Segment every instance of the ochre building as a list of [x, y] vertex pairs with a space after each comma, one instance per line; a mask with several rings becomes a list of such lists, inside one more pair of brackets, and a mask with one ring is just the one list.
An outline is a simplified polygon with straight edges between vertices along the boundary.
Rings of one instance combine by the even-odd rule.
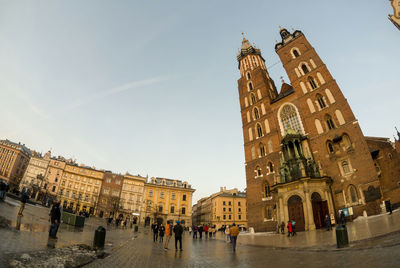
[[135, 224], [144, 224], [144, 207], [145, 183], [147, 180], [147, 178], [136, 175], [132, 175], [127, 173], [122, 177], [124, 178], [123, 183], [122, 190], [120, 198], [120, 205], [119, 214], [125, 219], [131, 220]]
[[30, 150], [24, 145], [19, 143], [15, 143], [8, 140], [0, 140], [0, 179], [5, 180], [9, 185], [11, 190], [18, 190], [20, 182], [22, 179], [26, 170], [31, 154]]
[[145, 226], [155, 222], [164, 224], [169, 221], [175, 222], [179, 219], [183, 226], [192, 226], [192, 195], [195, 190], [186, 182], [164, 178], [152, 177], [148, 183], [145, 183]]
[[353, 217], [365, 214], [379, 214], [382, 197], [378, 175], [368, 146], [358, 122], [342, 92], [321, 58], [302, 32], [297, 30], [292, 33], [285, 29], [280, 30], [281, 41], [274, 46], [291, 83], [282, 82], [279, 90], [269, 74], [260, 50], [251, 44], [247, 39], [243, 38], [241, 49], [237, 57], [240, 76], [238, 83], [244, 142], [247, 191], [248, 225], [258, 231], [273, 231], [278, 223], [296, 220], [297, 230], [310, 230], [324, 227], [326, 214], [334, 221], [340, 208]]
[[61, 181], [59, 195], [61, 198], [61, 203], [63, 207], [77, 213], [84, 212], [94, 215], [97, 204], [104, 173], [101, 171], [88, 167], [71, 163], [67, 163], [64, 170]]

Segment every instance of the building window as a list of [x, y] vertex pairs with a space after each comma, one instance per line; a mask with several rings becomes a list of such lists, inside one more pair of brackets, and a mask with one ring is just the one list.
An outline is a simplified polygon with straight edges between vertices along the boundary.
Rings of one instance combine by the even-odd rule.
[[158, 210], [158, 212], [162, 213], [163, 211], [163, 206], [161, 205], [159, 205]]
[[349, 148], [352, 147], [350, 139], [348, 135], [345, 134], [342, 136], [344, 145], [347, 150]]
[[357, 203], [358, 201], [357, 193], [356, 189], [354, 185], [350, 185], [349, 188], [349, 192], [352, 204], [353, 203]]
[[228, 211], [231, 212], [231, 208], [228, 208]]
[[251, 96], [250, 94], [252, 104], [255, 104], [256, 103], [256, 99], [255, 94], [251, 93]]
[[153, 195], [153, 191], [151, 190], [149, 190], [149, 197], [152, 197]]
[[241, 220], [241, 215], [238, 215], [238, 219]]
[[184, 194], [182, 198], [183, 201], [186, 201], [186, 194]]
[[264, 191], [265, 197], [267, 197], [271, 196], [270, 190], [270, 186], [266, 183], [264, 186]]
[[256, 173], [257, 177], [261, 176], [262, 174], [262, 170], [258, 165], [256, 168]]
[[116, 180], [116, 184], [119, 185], [120, 185], [120, 180]]
[[253, 82], [249, 82], [248, 86], [250, 91], [252, 91], [254, 89], [252, 83]]
[[224, 206], [223, 211], [226, 212], [226, 208]]
[[312, 89], [316, 89], [318, 87], [313, 77], [309, 76], [311, 77], [308, 77], [308, 79]]
[[267, 207], [266, 212], [266, 218], [268, 219], [272, 219], [272, 211], [271, 207]]
[[184, 207], [183, 206], [181, 211], [182, 213], [180, 214], [185, 215], [186, 211], [186, 208]]
[[263, 157], [266, 156], [265, 147], [261, 142], [259, 145], [260, 154], [262, 158]]
[[163, 199], [164, 199], [164, 194], [163, 190], [160, 194], [160, 198]]
[[231, 219], [231, 215], [228, 215], [229, 219]]
[[333, 145], [331, 141], [328, 141], [327, 144], [329, 154], [330, 153], [334, 153], [334, 149]]
[[227, 202], [223, 201], [223, 205], [226, 205], [226, 203]]
[[301, 127], [299, 118], [297, 112], [294, 107], [294, 106], [287, 104], [282, 109], [280, 113], [280, 117], [283, 127], [283, 129], [285, 133], [290, 129], [299, 132], [297, 133], [301, 133]]
[[247, 74], [247, 78], [248, 80], [251, 79], [251, 75], [249, 71]]
[[241, 206], [241, 202], [239, 200], [238, 205], [239, 206]]
[[307, 64], [302, 64], [301, 67], [303, 71], [304, 74], [307, 74], [309, 71], [307, 66], [305, 65]]
[[241, 208], [238, 208], [238, 212], [241, 212]]
[[262, 137], [263, 136], [263, 132], [262, 128], [260, 124], [257, 124], [256, 129], [257, 127], [257, 133], [258, 137]]
[[52, 188], [52, 192], [55, 192], [56, 188], [56, 186], [53, 186]]
[[326, 104], [322, 96], [323, 95], [317, 94], [317, 100], [320, 107], [322, 109], [326, 107]]
[[253, 63], [255, 67], [257, 67], [257, 63], [255, 57], [253, 55], [252, 59], [253, 57]]
[[253, 111], [254, 115], [254, 119], [259, 119], [260, 118], [258, 109], [257, 108], [256, 106]]
[[342, 161], [342, 163], [341, 163], [344, 174], [350, 173], [351, 172], [350, 169], [349, 163], [346, 161]]
[[174, 213], [174, 206], [171, 206], [170, 211], [170, 213]]
[[330, 115], [326, 115], [325, 118], [326, 123], [329, 130], [334, 129], [335, 127], [334, 123]]
[[176, 199], [176, 194], [174, 193], [172, 193], [172, 195], [171, 199], [174, 200]]
[[299, 53], [297, 49], [294, 49], [293, 52], [293, 54], [295, 58], [299, 57], [300, 54]]
[[223, 215], [223, 219], [225, 220], [226, 219], [226, 215]]
[[270, 173], [274, 172], [274, 170], [272, 162], [270, 162], [268, 163], [269, 171]]
[[106, 181], [106, 183], [111, 183], [111, 179], [109, 178], [107, 178]]
[[231, 201], [230, 202], [229, 200], [228, 205], [231, 205]]

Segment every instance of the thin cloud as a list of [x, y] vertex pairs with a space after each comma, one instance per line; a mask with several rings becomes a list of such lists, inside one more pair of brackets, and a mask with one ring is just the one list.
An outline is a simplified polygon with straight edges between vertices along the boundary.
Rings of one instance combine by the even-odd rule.
[[143, 87], [156, 84], [170, 79], [170, 76], [159, 76], [152, 78], [143, 80], [135, 81], [128, 83], [115, 87], [98, 92], [84, 98], [77, 99], [69, 104], [65, 107], [64, 111], [70, 111], [76, 109], [93, 101], [114, 95], [125, 91]]

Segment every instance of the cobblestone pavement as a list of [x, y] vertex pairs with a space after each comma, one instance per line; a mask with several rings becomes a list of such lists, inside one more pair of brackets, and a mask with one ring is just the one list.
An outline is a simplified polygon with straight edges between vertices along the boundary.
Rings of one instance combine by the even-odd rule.
[[275, 249], [261, 246], [239, 245], [237, 251], [233, 252], [230, 244], [218, 239], [198, 240], [194, 240], [186, 233], [183, 240], [184, 251], [175, 251], [172, 239], [168, 252], [164, 250], [160, 243], [152, 241], [150, 231], [145, 230], [136, 237], [129, 240], [122, 246], [113, 250], [112, 254], [104, 259], [99, 259], [85, 267], [93, 268], [108, 267], [357, 267], [399, 267], [400, 257], [398, 253], [400, 249], [400, 234], [397, 234], [395, 238], [396, 243], [391, 243], [384, 247], [377, 246], [381, 241], [367, 247], [353, 248], [347, 248], [339, 250], [331, 250], [327, 249], [313, 250], [297, 248]]
[[[9, 198], [4, 202], [0, 202], [0, 215], [11, 221], [13, 227], [9, 229], [0, 228], [0, 236], [1, 240], [0, 247], [0, 267], [5, 267], [7, 260], [7, 255], [11, 253], [28, 252], [41, 249], [47, 249], [49, 224], [49, 209], [44, 207], [27, 204], [22, 216], [20, 231], [15, 229], [17, 212], [19, 207], [18, 201]], [[107, 230], [106, 239], [106, 249], [110, 249], [118, 246], [128, 239], [133, 233], [133, 229], [117, 229], [114, 227], [107, 227], [104, 219], [92, 218], [85, 220], [85, 228], [76, 228], [62, 223], [57, 235], [58, 239], [55, 245], [57, 248], [75, 244], [83, 244], [92, 245], [94, 234], [94, 230], [100, 225], [104, 226]]]
[[[82, 243], [91, 245], [95, 228], [101, 224], [107, 228], [106, 243], [106, 250], [111, 253], [107, 258], [97, 260], [86, 267], [238, 267], [264, 267], [268, 266], [279, 267], [299, 267], [303, 266], [314, 267], [335, 267], [339, 266], [350, 267], [365, 265], [369, 267], [400, 267], [400, 258], [398, 253], [400, 249], [400, 212], [396, 212], [392, 215], [382, 215], [359, 220], [348, 224], [349, 236], [351, 243], [350, 247], [342, 250], [337, 250], [335, 246], [335, 233], [322, 230], [307, 232], [300, 232], [297, 236], [289, 238], [283, 235], [265, 233], [252, 235], [248, 234], [240, 234], [238, 240], [238, 250], [233, 254], [230, 244], [225, 242], [223, 233], [218, 233], [216, 239], [206, 240], [193, 240], [186, 232], [184, 236], [184, 248], [182, 252], [174, 250], [173, 238], [170, 242], [170, 250], [165, 251], [159, 243], [152, 243], [150, 228], [139, 227], [139, 233], [134, 233], [132, 229], [118, 229], [106, 227], [104, 219], [90, 218], [85, 223], [85, 228], [76, 229], [62, 223], [60, 228], [56, 247], [62, 247], [73, 244]], [[7, 263], [7, 254], [12, 253], [27, 252], [47, 248], [48, 230], [49, 225], [48, 218], [49, 209], [28, 204], [25, 209], [20, 231], [13, 229], [0, 229], [0, 267], [5, 267]], [[6, 203], [0, 202], [0, 215], [10, 220], [14, 226], [19, 205], [17, 201], [10, 199]]]

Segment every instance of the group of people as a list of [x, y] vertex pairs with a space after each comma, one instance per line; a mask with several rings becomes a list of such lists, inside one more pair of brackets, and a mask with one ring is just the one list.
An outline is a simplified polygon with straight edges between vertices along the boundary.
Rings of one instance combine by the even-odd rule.
[[[164, 242], [164, 249], [168, 251], [168, 245], [173, 233], [174, 233], [175, 241], [175, 250], [178, 250], [178, 242], [179, 244], [179, 248], [181, 251], [183, 250], [182, 245], [182, 237], [184, 229], [179, 220], [178, 219], [175, 226], [173, 226], [172, 222], [168, 222], [165, 227], [161, 222], [160, 224], [156, 223], [153, 223], [151, 227], [153, 234], [153, 242], [157, 242], [162, 243]], [[165, 242], [164, 240], [164, 236], [166, 236]]]
[[193, 239], [197, 239], [199, 233], [199, 239], [202, 239], [203, 233], [204, 231], [205, 239], [215, 237], [216, 235], [217, 230], [215, 224], [214, 226], [204, 225], [200, 225], [198, 226], [194, 225], [191, 228], [192, 233], [193, 231]]

